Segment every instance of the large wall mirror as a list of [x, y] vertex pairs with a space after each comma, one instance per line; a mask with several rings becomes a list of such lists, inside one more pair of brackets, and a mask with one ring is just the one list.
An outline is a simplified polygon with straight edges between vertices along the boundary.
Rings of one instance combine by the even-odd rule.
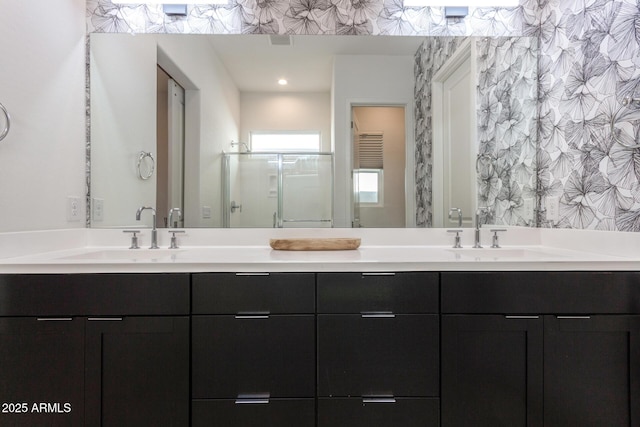
[[[450, 208], [461, 208], [464, 226], [469, 225], [477, 206], [491, 206], [495, 223], [531, 225], [535, 206], [535, 175], [537, 74], [537, 40], [525, 37], [448, 37], [205, 35], [91, 33], [90, 38], [90, 222], [92, 227], [141, 226], [135, 220], [136, 210], [143, 205], [157, 208], [157, 226], [202, 227], [353, 227], [456, 226], [457, 214], [449, 219]], [[169, 209], [178, 207], [184, 215], [169, 217]]]

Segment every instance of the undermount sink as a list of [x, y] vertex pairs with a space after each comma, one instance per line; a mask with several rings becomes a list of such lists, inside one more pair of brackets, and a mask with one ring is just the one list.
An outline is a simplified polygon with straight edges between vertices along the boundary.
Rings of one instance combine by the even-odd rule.
[[460, 249], [451, 249], [450, 251], [462, 257], [466, 258], [484, 260], [499, 260], [508, 259], [535, 260], [557, 258], [558, 256], [546, 252], [533, 249], [519, 248], [464, 248]]
[[74, 255], [65, 256], [60, 259], [68, 260], [120, 260], [143, 261], [166, 260], [177, 254], [180, 250], [158, 249], [107, 249], [103, 250], [97, 250]]

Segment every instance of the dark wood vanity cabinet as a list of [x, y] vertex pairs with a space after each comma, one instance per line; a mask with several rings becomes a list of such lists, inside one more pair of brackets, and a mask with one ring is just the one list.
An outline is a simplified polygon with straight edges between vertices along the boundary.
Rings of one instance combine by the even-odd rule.
[[86, 350], [85, 409], [86, 425], [123, 427], [152, 426], [185, 426], [189, 419], [189, 316], [169, 316], [155, 317], [89, 318], [86, 325]]
[[80, 319], [62, 318], [0, 317], [0, 426], [30, 427], [35, 426], [84, 426], [84, 321]]
[[[184, 426], [189, 424], [189, 274], [78, 274], [74, 275], [0, 275], [0, 401], [0, 405], [7, 404], [5, 413], [0, 406], [0, 425], [29, 426]], [[16, 413], [19, 407], [27, 408], [26, 413]]]
[[442, 427], [466, 425], [483, 426], [507, 425], [512, 426], [640, 426], [640, 285], [640, 274], [627, 272], [610, 273], [592, 272], [528, 272], [482, 273], [442, 273]]
[[192, 425], [236, 427], [253, 426], [315, 426], [316, 367], [315, 362], [316, 341], [315, 330], [315, 273], [257, 274], [212, 273], [193, 275], [192, 360]]
[[439, 426], [439, 328], [438, 299], [439, 277], [437, 273], [317, 273], [318, 333], [318, 427], [353, 426]]

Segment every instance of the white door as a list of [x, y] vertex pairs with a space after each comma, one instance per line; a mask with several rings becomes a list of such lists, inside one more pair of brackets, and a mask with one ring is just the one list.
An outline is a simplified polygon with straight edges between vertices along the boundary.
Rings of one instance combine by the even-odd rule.
[[[172, 79], [169, 79], [168, 85], [168, 200], [169, 208], [179, 208], [184, 218], [184, 138], [185, 114], [185, 93], [183, 88]], [[177, 224], [179, 227], [183, 226], [183, 220]], [[174, 215], [173, 222], [177, 221], [177, 216]]]
[[468, 51], [461, 48], [462, 52], [460, 56], [452, 58], [450, 64], [443, 66], [442, 72], [437, 74], [434, 81], [434, 227], [458, 227], [457, 214], [448, 219], [451, 207], [461, 209], [463, 216], [463, 227], [472, 227], [477, 201], [475, 162], [477, 151], [476, 136], [475, 79], [473, 79], [472, 50], [469, 45]]

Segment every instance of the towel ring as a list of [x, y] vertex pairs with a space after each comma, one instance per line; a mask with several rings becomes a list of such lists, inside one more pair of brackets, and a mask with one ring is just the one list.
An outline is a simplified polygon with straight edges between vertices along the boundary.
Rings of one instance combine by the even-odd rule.
[[[137, 166], [137, 170], [139, 178], [143, 180], [147, 180], [153, 175], [155, 168], [155, 160], [152, 153], [150, 152], [141, 151], [138, 158]], [[145, 159], [150, 158], [150, 165], [146, 166]], [[145, 169], [143, 172], [143, 168]]]
[[0, 141], [2, 141], [7, 135], [9, 133], [11, 121], [10, 116], [6, 108], [0, 103], [0, 112], [1, 110], [5, 117], [5, 123], [4, 127], [0, 133]]
[[621, 115], [621, 111], [625, 108], [629, 109], [632, 107], [636, 107], [636, 109], [640, 107], [640, 98], [625, 97], [621, 102], [622, 106], [616, 112], [611, 119], [610, 125], [611, 135], [614, 141], [623, 147], [631, 149], [635, 149], [640, 148], [640, 141], [634, 139], [635, 144], [628, 144], [624, 142], [619, 136], [621, 130], [614, 128], [617, 122]]

